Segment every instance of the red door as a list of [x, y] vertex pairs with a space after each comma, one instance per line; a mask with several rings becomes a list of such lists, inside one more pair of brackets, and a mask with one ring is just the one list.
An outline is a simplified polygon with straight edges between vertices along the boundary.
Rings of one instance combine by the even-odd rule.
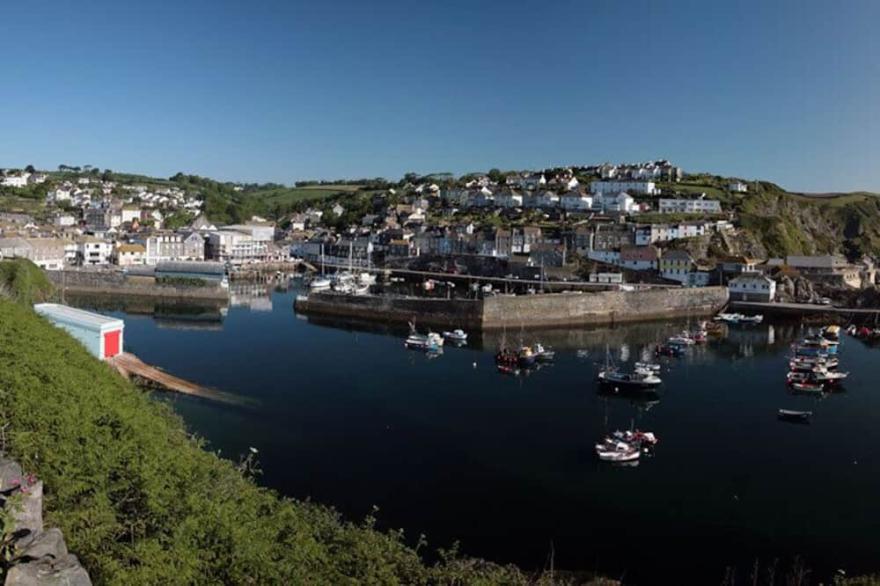
[[119, 346], [120, 344], [120, 331], [117, 330], [104, 333], [104, 358], [111, 358], [119, 354], [120, 350]]

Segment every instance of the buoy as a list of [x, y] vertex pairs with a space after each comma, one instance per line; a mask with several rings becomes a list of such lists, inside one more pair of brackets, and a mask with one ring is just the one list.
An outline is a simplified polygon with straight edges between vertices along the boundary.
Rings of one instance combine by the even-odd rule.
[[476, 368], [477, 367], [477, 363], [475, 362], [473, 362], [473, 368]]

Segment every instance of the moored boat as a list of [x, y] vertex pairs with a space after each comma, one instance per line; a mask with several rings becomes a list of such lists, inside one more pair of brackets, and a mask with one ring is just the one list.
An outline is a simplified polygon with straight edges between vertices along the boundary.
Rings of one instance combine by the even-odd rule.
[[451, 331], [445, 331], [442, 333], [443, 337], [451, 341], [458, 342], [466, 342], [468, 335], [462, 329], [456, 329]]
[[779, 409], [777, 413], [777, 417], [782, 420], [797, 422], [809, 422], [812, 415], [812, 411], [803, 411], [783, 409]]
[[536, 360], [539, 362], [552, 362], [555, 358], [555, 351], [549, 348], [544, 346], [540, 343], [535, 343], [533, 349], [536, 355]]
[[636, 460], [640, 457], [641, 450], [624, 442], [605, 441], [595, 446], [596, 452], [600, 460], [611, 462], [628, 462]]

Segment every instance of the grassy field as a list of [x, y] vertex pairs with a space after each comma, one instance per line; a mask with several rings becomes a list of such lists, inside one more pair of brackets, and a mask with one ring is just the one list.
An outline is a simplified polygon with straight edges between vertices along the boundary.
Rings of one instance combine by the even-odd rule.
[[351, 185], [333, 185], [331, 186], [315, 186], [273, 189], [256, 191], [248, 193], [249, 197], [259, 198], [269, 206], [279, 205], [283, 206], [304, 201], [313, 200], [320, 200], [329, 197], [347, 193], [353, 193], [359, 191], [359, 186]]

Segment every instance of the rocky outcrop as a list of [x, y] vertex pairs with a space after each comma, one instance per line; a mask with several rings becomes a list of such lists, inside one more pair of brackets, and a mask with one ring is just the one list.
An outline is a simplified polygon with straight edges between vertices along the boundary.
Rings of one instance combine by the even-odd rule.
[[56, 528], [44, 529], [42, 516], [43, 484], [33, 476], [24, 474], [19, 464], [0, 455], [0, 504], [6, 517], [5, 538], [2, 544], [6, 586], [91, 586], [89, 575], [74, 555], [69, 553], [61, 531]]

